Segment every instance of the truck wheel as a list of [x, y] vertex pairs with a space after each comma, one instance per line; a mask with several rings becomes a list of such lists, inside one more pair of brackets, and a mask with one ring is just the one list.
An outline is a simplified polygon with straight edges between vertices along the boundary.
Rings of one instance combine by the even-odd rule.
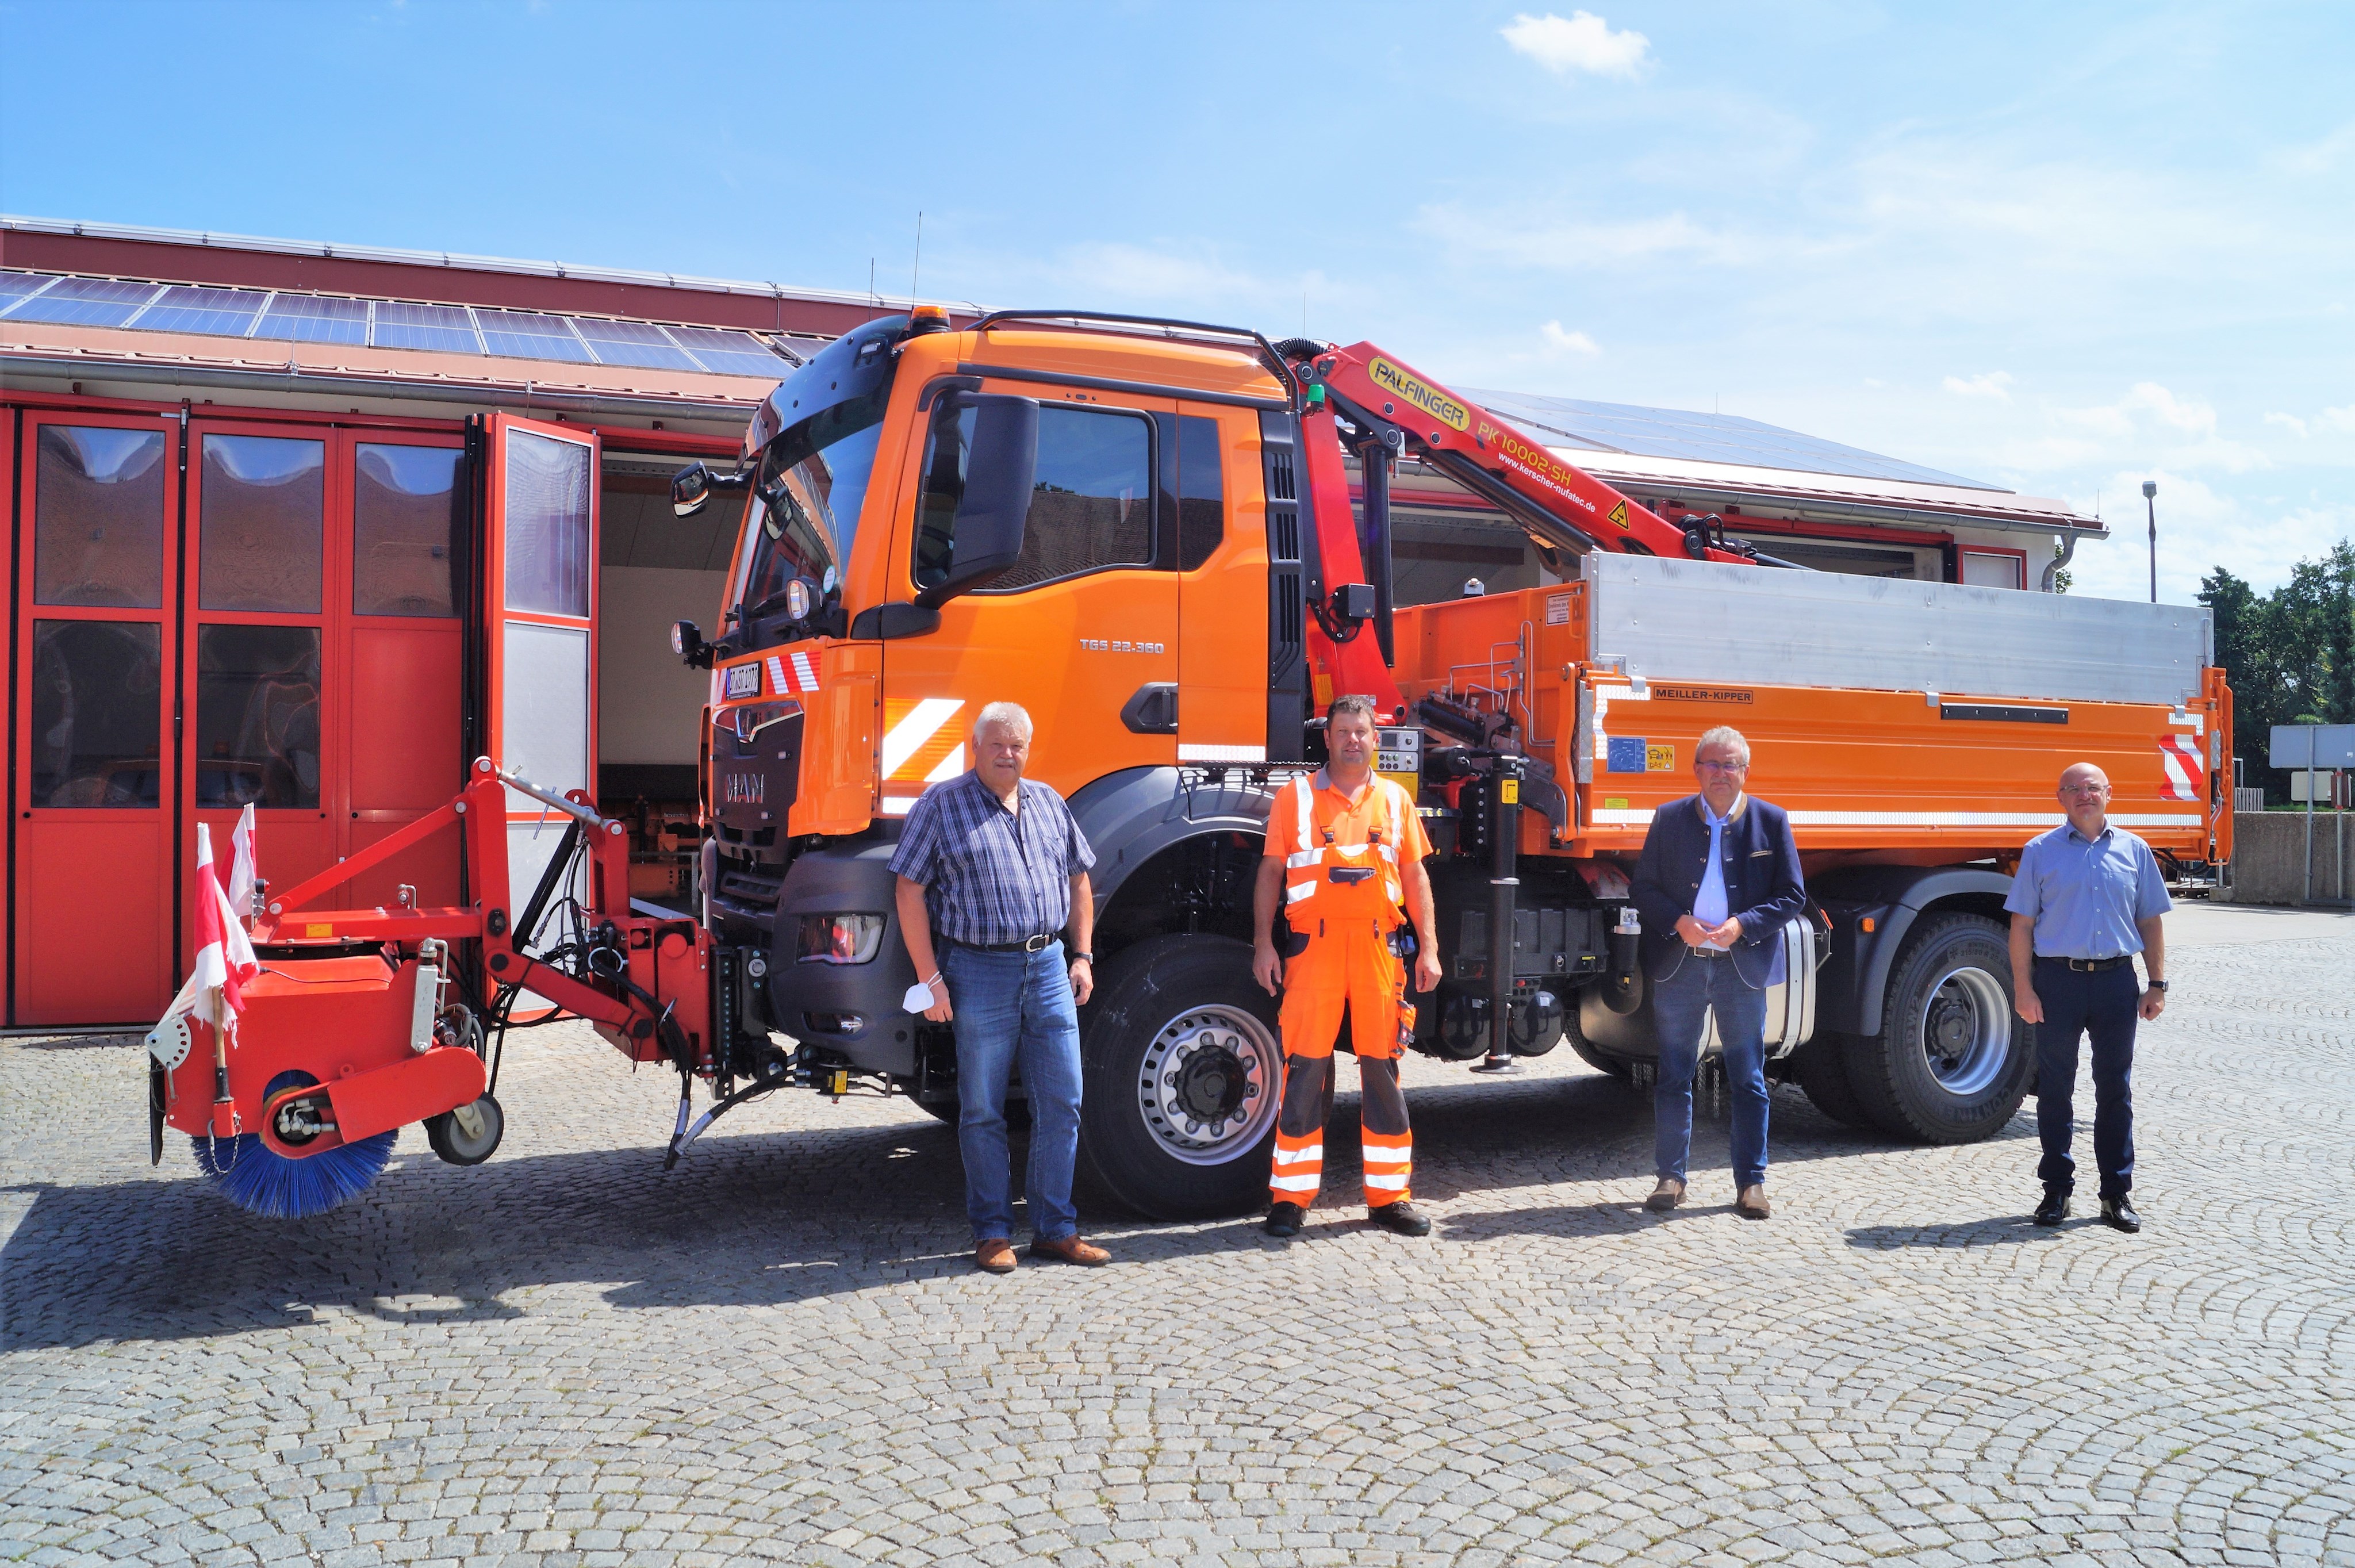
[[1878, 1124], [1859, 1101], [1849, 1079], [1845, 1054], [1851, 1048], [1848, 1036], [1823, 1032], [1797, 1050], [1794, 1063], [1796, 1080], [1813, 1105], [1834, 1121], [1855, 1129], [1878, 1130]]
[[2009, 1122], [2023, 1100], [2033, 1061], [2032, 1033], [2013, 1013], [2008, 944], [2002, 928], [1985, 916], [1955, 914], [1931, 919], [1906, 944], [1892, 969], [1879, 1037], [1849, 1037], [1844, 1064], [1858, 1104], [1891, 1136], [1937, 1144], [1957, 1144], [1987, 1139]]
[[1577, 1056], [1590, 1066], [1623, 1083], [1628, 1083], [1632, 1077], [1632, 1065], [1625, 1060], [1604, 1053], [1585, 1038], [1580, 1027], [1579, 998], [1573, 995], [1566, 1010], [1563, 1038]]
[[1264, 1202], [1284, 1065], [1276, 1002], [1252, 980], [1250, 946], [1229, 938], [1193, 935], [1156, 938], [1128, 949], [1112, 961], [1082, 1024], [1083, 1098], [1080, 1158], [1097, 1185], [1124, 1206], [1155, 1220], [1192, 1220], [1242, 1212]]

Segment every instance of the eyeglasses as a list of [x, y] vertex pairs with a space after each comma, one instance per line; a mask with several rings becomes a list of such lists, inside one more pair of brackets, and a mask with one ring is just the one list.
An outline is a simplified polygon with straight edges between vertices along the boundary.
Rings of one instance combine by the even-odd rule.
[[2074, 786], [2062, 785], [2061, 794], [2086, 795], [2103, 795], [2110, 793], [2111, 786], [2105, 784], [2083, 784]]
[[1722, 762], [1711, 759], [1700, 759], [1696, 763], [1697, 769], [1721, 773], [1738, 774], [1747, 773], [1750, 764], [1746, 763]]

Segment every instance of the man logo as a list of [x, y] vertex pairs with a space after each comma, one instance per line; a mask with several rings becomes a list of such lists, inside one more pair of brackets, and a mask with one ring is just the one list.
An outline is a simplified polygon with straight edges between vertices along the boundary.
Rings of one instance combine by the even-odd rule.
[[723, 774], [723, 804], [730, 805], [762, 805], [765, 804], [765, 775], [762, 773], [730, 772]]

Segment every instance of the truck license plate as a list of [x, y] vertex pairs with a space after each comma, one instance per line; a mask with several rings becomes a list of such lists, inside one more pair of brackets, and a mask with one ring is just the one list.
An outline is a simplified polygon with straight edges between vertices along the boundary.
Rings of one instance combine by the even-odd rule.
[[725, 696], [729, 699], [757, 697], [761, 691], [761, 665], [756, 661], [727, 667], [725, 678]]

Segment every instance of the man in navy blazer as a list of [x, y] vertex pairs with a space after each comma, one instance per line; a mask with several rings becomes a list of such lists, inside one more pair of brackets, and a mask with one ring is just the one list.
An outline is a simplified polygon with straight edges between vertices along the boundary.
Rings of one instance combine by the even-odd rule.
[[1739, 1214], [1762, 1221], [1772, 1213], [1764, 1188], [1769, 1097], [1764, 1073], [1765, 989], [1783, 979], [1781, 932], [1803, 909], [1806, 893], [1786, 812], [1745, 794], [1751, 751], [1740, 731], [1721, 725], [1705, 731], [1696, 746], [1694, 769], [1700, 794], [1662, 805], [1651, 822], [1631, 890], [1642, 918], [1641, 957], [1649, 984], [1660, 1052], [1655, 1088], [1657, 1188], [1646, 1202], [1655, 1211], [1670, 1211], [1684, 1200], [1691, 1132], [1692, 1091], [1705, 1019], [1713, 1010], [1732, 1102], [1732, 1148]]

